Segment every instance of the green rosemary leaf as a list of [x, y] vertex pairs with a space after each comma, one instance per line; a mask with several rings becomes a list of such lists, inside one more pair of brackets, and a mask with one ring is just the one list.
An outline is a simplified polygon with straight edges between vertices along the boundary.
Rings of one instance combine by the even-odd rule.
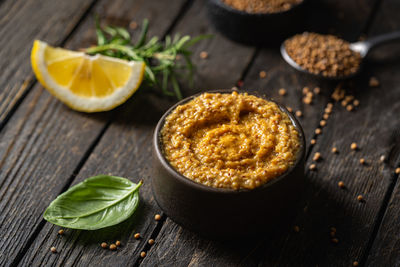
[[190, 40], [190, 36], [187, 35], [181, 38], [182, 39], [177, 40], [175, 46], [177, 50], [181, 49], [184, 45], [184, 44]]
[[126, 40], [130, 40], [131, 38], [131, 37], [128, 31], [125, 29], [121, 27], [115, 27], [116, 30], [119, 35]]
[[142, 30], [140, 35], [139, 40], [134, 48], [138, 48], [142, 46], [145, 43], [148, 29], [148, 23], [149, 25], [148, 19], [144, 19], [142, 25]]
[[[194, 66], [190, 59], [192, 53], [189, 49], [192, 45], [203, 39], [212, 37], [209, 35], [205, 35], [192, 38], [188, 35], [181, 37], [180, 33], [172, 36], [166, 36], [164, 41], [160, 41], [158, 37], [154, 36], [147, 41], [148, 23], [147, 18], [142, 22], [142, 29], [138, 41], [134, 44], [131, 43], [129, 32], [123, 28], [111, 26], [100, 27], [100, 24], [96, 18], [96, 31], [98, 38], [98, 46], [87, 48], [85, 52], [92, 55], [98, 53], [127, 60], [142, 61], [146, 64], [145, 73], [145, 81], [152, 86], [156, 87], [166, 96], [174, 96], [181, 100], [182, 95], [178, 81], [184, 81], [180, 78], [185, 78], [189, 80], [189, 85], [193, 87], [193, 74]], [[178, 60], [179, 55], [184, 60]], [[172, 86], [172, 91], [167, 87]]]
[[194, 70], [194, 66], [190, 59], [189, 55], [185, 54], [183, 54], [183, 57], [186, 63], [188, 71], [188, 74], [189, 86], [192, 87], [194, 86], [194, 81], [193, 76]]
[[213, 38], [213, 35], [209, 35], [211, 34], [207, 35], [200, 35], [195, 37], [191, 39], [187, 42], [186, 43], [182, 48], [185, 49], [187, 49], [192, 46], [198, 42], [202, 40], [207, 39]]
[[116, 27], [110, 26], [108, 26], [108, 25], [104, 27], [103, 30], [112, 37], [116, 37], [117, 36], [117, 32], [115, 28]]
[[152, 84], [156, 84], [157, 82], [154, 74], [150, 67], [146, 64], [145, 71], [145, 73], [148, 78]]
[[96, 17], [96, 27], [97, 43], [99, 45], [104, 45], [107, 41], [107, 40], [100, 26], [99, 20], [97, 16]]
[[172, 84], [175, 94], [179, 101], [180, 100], [183, 98], [182, 96], [178, 82], [174, 74], [175, 73], [171, 73], [171, 80]]

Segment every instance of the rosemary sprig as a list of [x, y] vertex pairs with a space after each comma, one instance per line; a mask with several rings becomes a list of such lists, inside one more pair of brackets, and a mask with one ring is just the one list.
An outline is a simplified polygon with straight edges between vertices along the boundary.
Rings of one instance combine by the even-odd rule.
[[[96, 20], [97, 46], [91, 47], [84, 50], [89, 54], [101, 54], [122, 59], [145, 62], [146, 66], [145, 71], [145, 80], [152, 86], [159, 88], [164, 95], [177, 97], [178, 99], [182, 99], [182, 95], [179, 83], [177, 78], [183, 76], [189, 80], [190, 87], [193, 85], [193, 76], [194, 66], [190, 57], [192, 53], [189, 48], [200, 40], [212, 37], [209, 35], [202, 35], [192, 38], [188, 35], [181, 37], [178, 33], [174, 37], [166, 36], [165, 41], [161, 42], [156, 36], [147, 41], [148, 24], [148, 20], [144, 19], [139, 39], [134, 45], [131, 41], [131, 37], [129, 33], [125, 28], [110, 26], [101, 27], [97, 18]], [[184, 61], [178, 61], [181, 56]]]

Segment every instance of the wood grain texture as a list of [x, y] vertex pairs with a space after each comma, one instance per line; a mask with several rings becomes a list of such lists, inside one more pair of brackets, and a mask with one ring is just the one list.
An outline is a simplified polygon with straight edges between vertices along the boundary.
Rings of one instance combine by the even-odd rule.
[[[200, 0], [196, 0], [181, 23], [180, 22], [171, 34], [179, 33], [194, 36], [201, 34], [212, 34], [212, 39], [202, 41], [194, 46], [192, 59], [196, 66], [196, 71], [194, 77], [194, 88], [189, 88], [187, 84], [183, 94], [186, 96], [205, 91], [221, 89], [229, 89], [233, 87], [241, 77], [242, 73], [251, 60], [256, 48], [246, 46], [232, 42], [226, 39], [212, 28], [206, 14], [206, 1]], [[203, 59], [199, 58], [202, 51], [207, 52], [209, 58]]]
[[[304, 199], [307, 204], [307, 213], [303, 213], [304, 205], [298, 213], [298, 217], [291, 225], [299, 224], [302, 229], [300, 233], [295, 233], [290, 229], [276, 229], [280, 236], [261, 236], [256, 240], [232, 242], [217, 242], [204, 239], [193, 233], [180, 227], [168, 219], [159, 233], [158, 243], [150, 251], [143, 264], [147, 265], [168, 266], [172, 264], [179, 266], [285, 266], [344, 266], [351, 264], [351, 260], [362, 253], [362, 248], [366, 247], [367, 241], [361, 238], [370, 235], [372, 228], [359, 228], [359, 234], [353, 244], [351, 239], [338, 246], [332, 246], [329, 235], [329, 227], [335, 224], [341, 229], [348, 225], [349, 229], [356, 228], [362, 226], [362, 220], [340, 220], [335, 218], [336, 213], [352, 215], [361, 208], [352, 204], [347, 212], [339, 210], [345, 205], [336, 185], [337, 181], [331, 182], [336, 171], [341, 175], [350, 169], [342, 170], [338, 168], [339, 162], [326, 159], [322, 162], [326, 164], [333, 163], [328, 167], [324, 167], [330, 173], [308, 173], [309, 181]], [[248, 90], [257, 90], [288, 106], [292, 107], [294, 111], [300, 110], [304, 113], [301, 119], [308, 141], [314, 136], [314, 131], [322, 117], [324, 108], [330, 97], [334, 84], [319, 82], [300, 75], [292, 70], [281, 59], [277, 49], [262, 49], [259, 54], [245, 79], [243, 89]], [[315, 15], [316, 22], [326, 21], [315, 26], [310, 16], [310, 29], [320, 32], [329, 32], [329, 27], [334, 27], [337, 32], [351, 41], [356, 40], [361, 33], [372, 11], [373, 1], [360, 2], [334, 1], [321, 1], [322, 3], [313, 3], [310, 12]], [[302, 94], [301, 90], [305, 85], [312, 89], [316, 86], [321, 87], [321, 94], [315, 97], [314, 105], [306, 105], [301, 102]], [[347, 124], [341, 124], [340, 120], [332, 123], [332, 116], [328, 121], [328, 127], [335, 128], [337, 124], [342, 125], [340, 135], [346, 132]], [[322, 151], [330, 151], [330, 141], [318, 141], [317, 146]], [[364, 208], [363, 212], [368, 213], [370, 221], [378, 214], [376, 209], [370, 213]], [[277, 90], [281, 88], [286, 88], [287, 96], [280, 96]], [[259, 79], [259, 73], [262, 69], [267, 72], [267, 78]], [[331, 137], [326, 127], [319, 139], [326, 135]], [[339, 163], [344, 164], [350, 159], [344, 157]], [[378, 193], [376, 199], [382, 201], [383, 195]], [[341, 111], [341, 116], [348, 117], [348, 112]], [[345, 198], [354, 202], [355, 196]], [[367, 176], [369, 169], [363, 169]], [[367, 12], [354, 12], [361, 9]], [[350, 23], [352, 27], [344, 27]], [[348, 180], [353, 176], [348, 174]], [[347, 233], [341, 233], [340, 238]], [[375, 175], [376, 171], [368, 175]], [[335, 15], [340, 17], [333, 19]], [[338, 206], [336, 201], [341, 202]]]
[[71, 32], [84, 14], [95, 0], [88, 0], [80, 1], [76, 0], [68, 1], [55, 1], [51, 0], [41, 1], [18, 1], [9, 0], [1, 2], [0, 11], [0, 48], [0, 69], [2, 70], [0, 76], [0, 126], [16, 104], [19, 102], [26, 92], [35, 81], [31, 70], [30, 57], [30, 50], [35, 39], [40, 39], [55, 45], [60, 45]]
[[[141, 202], [139, 212], [126, 222], [115, 227], [94, 232], [68, 231], [65, 237], [57, 236], [58, 228], [48, 223], [39, 234], [21, 262], [24, 265], [37, 265], [41, 264], [60, 265], [69, 265], [78, 264], [84, 266], [90, 264], [111, 265], [119, 265], [134, 264], [140, 261], [140, 252], [148, 249], [147, 240], [157, 234], [162, 222], [157, 222], [153, 220], [155, 213], [161, 213], [153, 198], [150, 186], [150, 178], [152, 170], [151, 153], [152, 134], [155, 125], [162, 114], [173, 103], [145, 91], [139, 91], [118, 113], [117, 118], [111, 125], [75, 180], [76, 183], [89, 176], [100, 173], [108, 173], [127, 177], [135, 181], [143, 178], [144, 184], [140, 190]], [[225, 60], [226, 54], [221, 55], [217, 52], [223, 47], [230, 46], [233, 52], [239, 55], [238, 60], [250, 60], [254, 49], [235, 45], [217, 35], [215, 38], [204, 41], [200, 45], [196, 46], [193, 59], [199, 66], [198, 71], [207, 77], [214, 77], [223, 88], [229, 88], [239, 79], [244, 67], [239, 68], [234, 60], [227, 66]], [[200, 33], [208, 33], [213, 32], [205, 23], [205, 17], [204, 2], [197, 1], [179, 23], [174, 31], [184, 34], [189, 33], [194, 36]], [[123, 247], [116, 252], [100, 249], [100, 242], [112, 242], [118, 239], [122, 241]], [[201, 60], [197, 55], [204, 49], [210, 52], [210, 60], [218, 65], [211, 68], [202, 67]], [[217, 77], [214, 70], [225, 66], [234, 71]], [[205, 79], [198, 79], [195, 83], [197, 88], [205, 88], [210, 81]], [[47, 250], [53, 245], [60, 251], [56, 256], [51, 254]], [[134, 232], [140, 232], [143, 238], [137, 241], [133, 238]], [[184, 88], [185, 94], [192, 94], [197, 89]]]
[[[400, 191], [399, 176], [394, 173], [395, 168], [400, 167], [400, 122], [399, 118], [400, 106], [400, 84], [399, 80], [400, 64], [400, 49], [399, 42], [383, 47], [374, 51], [370, 58], [370, 71], [381, 81], [381, 87], [377, 88], [376, 94], [382, 104], [388, 106], [379, 111], [380, 116], [379, 125], [383, 125], [381, 131], [385, 131], [385, 135], [390, 136], [390, 146], [388, 150], [384, 151], [386, 158], [383, 168], [386, 174], [385, 177], [390, 186], [386, 194], [388, 202], [381, 207], [383, 222], [377, 222], [376, 228], [377, 230], [377, 236], [373, 243], [366, 262], [367, 266], [400, 266], [400, 253], [399, 240], [400, 228], [399, 230]], [[400, 3], [397, 1], [389, 0], [383, 2], [373, 24], [370, 35], [375, 35], [392, 31], [400, 30], [400, 20], [393, 21], [391, 18], [400, 11]], [[387, 126], [386, 124], [388, 120], [392, 120]], [[381, 117], [385, 119], [381, 123]]]
[[24, 101], [18, 111], [14, 114], [12, 123], [7, 125], [0, 134], [0, 166], [1, 170], [0, 181], [0, 227], [1, 231], [0, 266], [9, 265], [17, 256], [41, 222], [44, 209], [63, 187], [84, 155], [103, 127], [105, 123], [93, 116], [82, 115], [68, 110], [37, 85]]
[[[1, 188], [0, 208], [1, 212], [0, 218], [1, 234], [0, 265], [10, 265], [14, 260], [19, 261], [20, 254], [25, 245], [29, 245], [30, 239], [43, 224], [42, 214], [48, 205], [63, 189], [66, 184], [70, 182], [69, 178], [74, 175], [74, 171], [90, 151], [91, 146], [104, 128], [112, 113], [101, 113], [93, 115], [88, 115], [72, 111], [50, 95], [37, 84], [0, 134], [1, 172], [0, 178]], [[149, 31], [149, 35], [161, 35], [165, 33], [173, 19], [177, 16], [184, 1], [155, 5], [139, 0], [137, 1], [101, 1], [94, 12], [102, 14], [107, 17], [107, 21], [128, 24], [133, 18], [141, 20], [147, 16], [153, 25]], [[75, 49], [90, 44], [95, 40], [93, 14], [89, 14], [71, 40], [67, 43], [67, 47]], [[116, 21], [116, 17], [123, 19]]]

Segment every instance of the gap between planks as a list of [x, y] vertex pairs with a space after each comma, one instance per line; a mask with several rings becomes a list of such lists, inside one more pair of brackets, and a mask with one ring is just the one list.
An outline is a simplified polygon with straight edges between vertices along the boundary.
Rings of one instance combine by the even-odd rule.
[[[90, 156], [114, 120], [117, 111], [113, 111], [112, 115], [103, 127], [100, 132], [92, 143], [79, 162], [77, 166], [73, 171], [71, 175], [67, 180], [65, 185], [59, 193], [60, 194], [66, 191], [70, 186], [83, 167]], [[35, 85], [38, 80], [30, 76], [23, 85], [26, 89], [22, 96], [13, 107], [11, 111], [0, 125], [0, 132], [10, 119], [24, 99]], [[43, 218], [35, 229], [32, 235], [28, 240], [26, 244], [17, 255], [13, 262], [12, 261], [11, 266], [18, 266], [23, 257], [38, 235], [43, 228], [46, 222]], [[61, 42], [59, 46], [63, 46], [73, 35], [83, 21], [89, 14], [99, 0], [93, 0], [92, 2], [80, 18], [77, 23]], [[174, 19], [171, 24], [163, 35], [162, 40], [169, 34], [191, 6], [194, 0], [187, 0], [182, 6], [178, 14]], [[158, 223], [154, 230], [151, 234], [151, 238], [155, 239], [160, 231], [166, 219], [166, 215], [162, 213], [162, 218]], [[144, 247], [143, 251], [148, 251], [151, 246], [146, 243]], [[134, 266], [139, 266], [142, 258], [138, 258], [137, 262], [135, 262]]]
[[[114, 116], [111, 116], [111, 119], [105, 124], [96, 138], [85, 153], [75, 169], [73, 171], [71, 175], [67, 180], [65, 185], [59, 193], [60, 194], [67, 190], [84, 165], [87, 160], [97, 145], [100, 141], [111, 124], [111, 121]], [[17, 266], [32, 244], [38, 235], [45, 225], [46, 221], [42, 218], [40, 222], [29, 239], [25, 246], [21, 249], [12, 263], [11, 266]]]
[[[261, 50], [260, 46], [255, 48], [252, 54], [251, 59], [246, 66], [245, 66], [241, 75], [237, 82], [236, 86], [240, 88], [240, 82], [244, 80], [248, 74]], [[360, 37], [369, 31], [379, 7], [382, 0], [376, 0], [374, 4], [374, 9], [368, 17], [366, 21], [365, 26], [358, 37]], [[164, 213], [162, 223], [159, 224], [151, 235], [154, 240], [156, 236], [157, 237], [163, 226], [166, 220], [166, 216]], [[307, 162], [312, 153], [312, 150], [315, 145], [310, 145], [308, 150], [307, 150], [305, 158], [306, 162]], [[317, 123], [315, 128], [319, 128], [319, 121], [323, 119], [323, 115], [325, 107], [321, 112], [320, 119]], [[250, 257], [260, 246], [256, 246], [246, 257]], [[138, 262], [135, 262], [134, 266], [141, 266], [142, 260], [144, 259], [138, 258]], [[333, 94], [334, 88], [330, 87], [329, 95]], [[146, 246], [147, 250], [142, 250], [147, 253], [151, 246]], [[314, 133], [313, 135], [313, 139], [317, 139], [318, 135]], [[329, 97], [329, 101], [335, 103], [332, 97]], [[375, 240], [376, 233], [374, 236], [374, 230], [371, 236]], [[360, 262], [364, 262], [364, 254]], [[389, 194], [387, 202], [388, 202], [390, 198], [391, 194]], [[379, 216], [381, 221], [384, 215]], [[336, 110], [334, 105], [332, 113]], [[392, 189], [391, 192], [395, 188], [393, 183]], [[367, 252], [371, 248], [367, 246]], [[260, 241], [260, 245], [263, 243]], [[319, 135], [321, 135], [325, 132], [321, 132], [323, 133]], [[371, 244], [374, 242], [372, 240]], [[386, 195], [385, 198], [386, 201]]]
[[[20, 98], [17, 99], [17, 100], [11, 108], [10, 112], [7, 113], [3, 119], [4, 120], [0, 120], [0, 132], [2, 131], [5, 126], [11, 118], [15, 113], [15, 112], [29, 93], [31, 92], [32, 88], [36, 85], [37, 81], [32, 72], [31, 72], [22, 85], [21, 88], [23, 88], [23, 93], [22, 93]], [[91, 4], [88, 7], [71, 30], [62, 40], [58, 46], [63, 46], [70, 38], [76, 31], [83, 21], [89, 14], [93, 8], [99, 0], [92, 0]], [[4, 1], [0, 1], [0, 8], [2, 7], [1, 6]]]

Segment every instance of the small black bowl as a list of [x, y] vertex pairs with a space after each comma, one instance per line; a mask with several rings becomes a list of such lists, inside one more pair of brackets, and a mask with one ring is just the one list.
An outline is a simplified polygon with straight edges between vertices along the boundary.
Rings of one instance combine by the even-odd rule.
[[[297, 203], [303, 191], [304, 182], [305, 141], [302, 128], [294, 116], [283, 106], [278, 104], [282, 111], [287, 114], [300, 134], [301, 146], [296, 163], [284, 174], [263, 185], [251, 190], [235, 190], [209, 187], [195, 182], [185, 177], [173, 168], [163, 154], [163, 146], [160, 132], [164, 125], [165, 119], [177, 106], [186, 103], [201, 94], [197, 94], [181, 101], [174, 105], [162, 116], [155, 129], [153, 140], [153, 158], [154, 162], [152, 180], [152, 186], [155, 199], [160, 207], [171, 219], [187, 228], [204, 236], [214, 239], [225, 239], [254, 236], [263, 233], [270, 233], [276, 231], [276, 226], [286, 222], [296, 209]], [[231, 90], [220, 90], [212, 92], [225, 93], [231, 93]], [[248, 93], [257, 96], [257, 93]]]
[[250, 45], [272, 45], [279, 44], [288, 37], [301, 30], [302, 29], [305, 13], [304, 14], [306, 0], [298, 4], [293, 6], [288, 10], [275, 13], [250, 13], [238, 10], [232, 7], [227, 5], [220, 0], [208, 0], [207, 8], [208, 12], [208, 16], [216, 29], [228, 38], [238, 42]]

